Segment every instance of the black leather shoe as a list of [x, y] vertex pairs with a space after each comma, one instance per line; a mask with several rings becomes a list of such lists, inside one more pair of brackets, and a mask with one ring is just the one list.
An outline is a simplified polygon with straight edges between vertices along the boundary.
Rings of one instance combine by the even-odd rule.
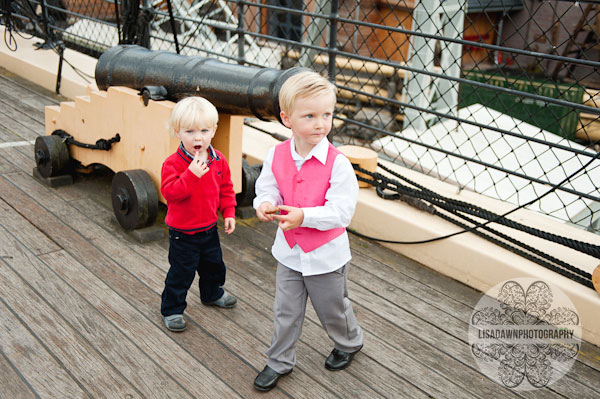
[[290, 374], [291, 370], [287, 372], [282, 374], [278, 373], [274, 370], [268, 366], [265, 367], [258, 375], [254, 381], [254, 386], [257, 390], [262, 391], [268, 391], [272, 389], [277, 385], [278, 381], [281, 377]]
[[342, 351], [334, 348], [326, 360], [325, 367], [329, 370], [335, 371], [342, 370], [348, 367], [351, 363], [355, 354], [359, 352], [362, 348], [362, 346], [356, 351], [351, 353]]

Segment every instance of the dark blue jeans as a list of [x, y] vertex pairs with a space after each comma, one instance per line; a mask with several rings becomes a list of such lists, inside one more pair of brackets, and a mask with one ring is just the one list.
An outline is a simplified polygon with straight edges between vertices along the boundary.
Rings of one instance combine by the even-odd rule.
[[209, 230], [191, 235], [182, 233], [174, 230], [169, 230], [169, 257], [170, 267], [165, 280], [165, 287], [162, 295], [161, 312], [164, 317], [175, 314], [182, 314], [187, 305], [186, 296], [197, 272], [199, 276], [200, 297], [202, 302], [211, 302], [220, 298], [223, 294], [222, 286], [225, 282], [226, 268], [223, 262], [217, 227], [215, 226]]

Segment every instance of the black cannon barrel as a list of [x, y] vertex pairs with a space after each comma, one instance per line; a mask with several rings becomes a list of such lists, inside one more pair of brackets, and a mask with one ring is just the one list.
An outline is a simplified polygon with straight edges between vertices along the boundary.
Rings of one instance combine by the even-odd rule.
[[261, 119], [279, 119], [280, 111], [278, 98], [280, 88], [289, 77], [302, 70], [302, 67], [283, 70], [268, 68], [258, 68], [234, 64], [228, 64], [209, 58], [197, 56], [185, 56], [163, 51], [154, 51], [135, 45], [119, 45], [109, 49], [101, 55], [96, 65], [95, 76], [98, 89], [105, 90], [112, 86], [124, 86], [139, 90], [149, 86], [163, 86], [167, 91], [167, 99], [175, 101], [190, 95], [200, 95], [212, 102], [221, 113], [244, 115], [252, 114]]

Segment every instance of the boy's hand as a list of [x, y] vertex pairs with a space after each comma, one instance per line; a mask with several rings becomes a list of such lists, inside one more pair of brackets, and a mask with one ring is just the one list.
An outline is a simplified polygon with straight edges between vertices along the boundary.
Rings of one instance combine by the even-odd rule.
[[201, 160], [202, 156], [201, 158], [200, 152], [196, 151], [195, 155], [188, 168], [188, 169], [198, 177], [200, 178], [201, 177], [209, 171], [209, 167], [206, 164], [206, 162]]
[[234, 232], [236, 223], [235, 220], [235, 218], [228, 217], [224, 219], [224, 229], [227, 234], [230, 234]]
[[261, 203], [257, 209], [256, 212], [257, 216], [261, 221], [266, 222], [270, 222], [274, 220], [274, 214], [279, 211], [279, 208], [274, 206], [270, 203], [270, 202], [266, 201], [262, 203]]
[[283, 231], [287, 231], [298, 227], [302, 224], [304, 216], [303, 210], [301, 208], [293, 207], [285, 205], [280, 205], [279, 209], [287, 212], [287, 215], [273, 215], [274, 218], [279, 221], [279, 226]]

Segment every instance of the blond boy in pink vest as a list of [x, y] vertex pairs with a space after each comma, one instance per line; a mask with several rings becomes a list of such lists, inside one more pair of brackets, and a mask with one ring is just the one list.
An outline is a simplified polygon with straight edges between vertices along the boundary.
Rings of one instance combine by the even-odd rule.
[[257, 196], [253, 202], [259, 219], [266, 222], [278, 220], [278, 227], [272, 253], [277, 261], [276, 286], [274, 309], [274, 330], [266, 367], [256, 377], [253, 387], [263, 392], [276, 387], [279, 378], [290, 373], [296, 362], [295, 346], [300, 336], [308, 297], [334, 345], [333, 350], [326, 360], [325, 367], [330, 370], [341, 370], [349, 366], [355, 354], [363, 347], [363, 333], [357, 322], [347, 294], [347, 275], [351, 255], [346, 229], [354, 213], [358, 191], [358, 184], [350, 161], [327, 141], [327, 136], [332, 126], [332, 118], [336, 101], [335, 86], [316, 72], [304, 71], [291, 76], [280, 89], [279, 99], [282, 123], [292, 130], [293, 137], [269, 150], [255, 187]]

